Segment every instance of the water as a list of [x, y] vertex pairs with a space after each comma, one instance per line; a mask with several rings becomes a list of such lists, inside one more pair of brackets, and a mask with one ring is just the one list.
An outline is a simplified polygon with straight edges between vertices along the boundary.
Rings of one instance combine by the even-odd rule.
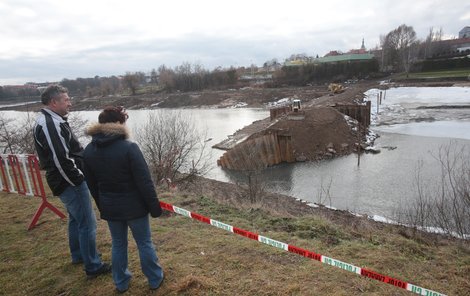
[[[264, 173], [270, 189], [277, 192], [291, 195], [306, 201], [320, 203], [337, 208], [359, 213], [393, 218], [398, 206], [403, 205], [416, 198], [415, 185], [415, 175], [421, 159], [423, 163], [422, 172], [425, 182], [431, 181], [438, 176], [440, 169], [436, 164], [436, 157], [440, 146], [449, 144], [451, 140], [447, 138], [421, 137], [388, 133], [381, 133], [381, 137], [375, 142], [380, 147], [386, 146], [397, 147], [392, 150], [382, 149], [381, 154], [362, 154], [359, 168], [356, 154], [319, 162], [308, 162], [291, 165], [282, 165], [267, 169]], [[233, 172], [225, 173], [231, 181], [236, 181], [241, 175]], [[470, 141], [454, 139], [455, 143], [470, 145]], [[330, 195], [330, 199], [326, 197], [326, 193]]]
[[[381, 136], [375, 141], [375, 146], [382, 150], [379, 154], [362, 154], [359, 168], [357, 162], [357, 154], [323, 161], [280, 165], [263, 171], [269, 190], [290, 195], [311, 202], [319, 202], [337, 208], [370, 215], [378, 215], [392, 219], [398, 206], [408, 204], [416, 198], [415, 185], [415, 177], [419, 162], [423, 165], [421, 171], [424, 179], [431, 183], [439, 177], [440, 169], [435, 160], [439, 147], [451, 143], [465, 146], [470, 150], [470, 88], [460, 87], [449, 87], [445, 88], [393, 88], [388, 90], [377, 114], [376, 97], [378, 90], [371, 90], [367, 93], [372, 103], [372, 129]], [[178, 110], [186, 117], [191, 117], [200, 130], [207, 131], [208, 146], [216, 144], [237, 130], [255, 121], [270, 116], [266, 109], [188, 109]], [[238, 182], [245, 179], [242, 173], [219, 169], [215, 164], [208, 177], [222, 181]], [[156, 111], [142, 110], [129, 110], [129, 124], [132, 129], [145, 119], [149, 112], [169, 112], [165, 109]], [[441, 106], [450, 105], [469, 106], [469, 108], [451, 109], [442, 108], [434, 109], [416, 109], [421, 106]], [[99, 111], [80, 112], [80, 116], [91, 121], [96, 121]], [[21, 118], [20, 112], [2, 111], [0, 116], [12, 118]], [[213, 164], [225, 151], [212, 149]]]
[[[421, 136], [432, 137], [449, 138], [464, 139], [470, 140], [470, 121], [466, 122], [462, 121], [439, 121], [435, 122], [426, 122], [402, 124], [398, 124], [387, 126], [383, 126], [373, 127], [373, 130], [380, 134], [385, 133], [393, 133], [400, 134]], [[470, 113], [470, 108], [467, 112]]]
[[392, 88], [382, 93], [384, 98], [377, 109], [377, 95], [380, 91], [376, 89], [372, 89], [366, 92], [366, 100], [370, 100], [372, 104], [371, 109], [371, 117], [372, 125], [377, 125], [381, 126], [385, 125], [404, 124], [415, 122], [452, 121], [470, 121], [470, 87], [402, 87], [398, 88]]

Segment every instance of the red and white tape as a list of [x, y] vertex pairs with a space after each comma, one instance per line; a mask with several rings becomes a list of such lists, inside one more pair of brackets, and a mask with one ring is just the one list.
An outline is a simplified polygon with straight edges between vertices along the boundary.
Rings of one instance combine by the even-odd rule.
[[225, 230], [260, 242], [265, 244], [321, 262], [353, 273], [392, 285], [420, 295], [433, 296], [445, 296], [445, 294], [424, 288], [407, 282], [378, 273], [369, 269], [363, 268], [310, 251], [275, 240], [233, 226], [204, 216], [172, 205], [164, 202], [160, 202], [161, 207], [166, 210], [176, 213]]

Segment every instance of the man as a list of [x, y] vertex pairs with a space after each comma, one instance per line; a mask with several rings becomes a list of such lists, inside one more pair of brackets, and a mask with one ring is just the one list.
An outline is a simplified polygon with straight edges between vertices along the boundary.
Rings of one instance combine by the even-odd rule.
[[71, 104], [67, 89], [58, 85], [49, 85], [41, 95], [41, 100], [45, 107], [41, 111], [34, 128], [35, 147], [41, 164], [41, 168], [46, 170], [46, 180], [54, 195], [59, 196], [66, 208], [69, 216], [68, 227], [68, 233], [69, 245], [73, 264], [83, 263], [87, 277], [92, 278], [111, 271], [111, 265], [102, 262], [96, 247], [96, 218], [92, 206], [87, 185], [84, 179], [81, 166], [83, 149], [77, 139], [72, 132], [67, 120], [67, 116], [70, 110]]

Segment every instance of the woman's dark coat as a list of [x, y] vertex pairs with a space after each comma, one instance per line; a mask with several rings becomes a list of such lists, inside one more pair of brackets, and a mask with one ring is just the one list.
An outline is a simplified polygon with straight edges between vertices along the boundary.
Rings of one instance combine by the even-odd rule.
[[162, 212], [147, 164], [137, 144], [128, 140], [129, 133], [125, 125], [117, 123], [107, 123], [103, 124], [96, 124], [87, 129], [86, 134], [92, 136], [92, 141], [84, 150], [84, 174], [90, 191], [100, 211], [101, 218], [105, 220], [130, 220], [142, 217], [150, 213], [152, 217], [158, 217]]

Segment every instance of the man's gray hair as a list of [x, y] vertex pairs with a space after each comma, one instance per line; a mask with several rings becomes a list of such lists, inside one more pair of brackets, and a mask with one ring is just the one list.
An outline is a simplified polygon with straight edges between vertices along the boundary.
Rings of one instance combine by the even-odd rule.
[[62, 86], [55, 84], [48, 86], [41, 95], [41, 101], [44, 105], [48, 105], [50, 102], [50, 101], [54, 99], [58, 96], [63, 93], [68, 93], [68, 89]]

